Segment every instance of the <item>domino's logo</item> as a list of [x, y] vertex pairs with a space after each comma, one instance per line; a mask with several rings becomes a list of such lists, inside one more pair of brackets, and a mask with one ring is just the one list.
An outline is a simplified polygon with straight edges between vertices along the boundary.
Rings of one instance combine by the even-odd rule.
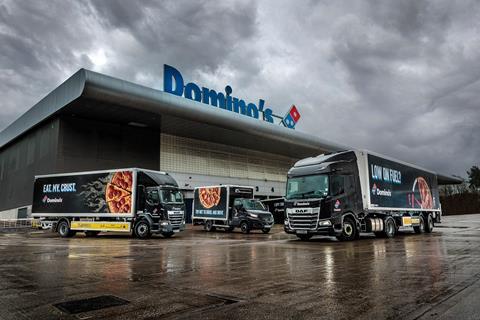
[[300, 117], [301, 117], [299, 112], [295, 105], [292, 105], [292, 106], [286, 116], [284, 117], [282, 121], [285, 126], [289, 128], [294, 129], [297, 122], [299, 121]]

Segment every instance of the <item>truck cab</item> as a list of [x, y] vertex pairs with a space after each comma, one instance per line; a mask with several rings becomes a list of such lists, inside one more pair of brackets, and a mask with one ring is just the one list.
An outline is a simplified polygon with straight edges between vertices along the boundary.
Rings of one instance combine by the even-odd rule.
[[152, 233], [159, 233], [166, 237], [170, 237], [175, 233], [185, 230], [185, 205], [183, 195], [174, 179], [167, 175], [157, 175], [150, 172], [146, 175], [139, 175], [139, 183], [137, 189], [137, 208], [136, 221], [134, 229], [135, 235], [140, 238], [148, 237]]
[[268, 233], [271, 229], [274, 221], [273, 216], [267, 209], [261, 201], [257, 199], [245, 198], [236, 198], [233, 203], [232, 212], [232, 219], [230, 224], [232, 228], [240, 227], [243, 233], [247, 233], [253, 229], [260, 230], [264, 233]]
[[157, 230], [165, 236], [168, 237], [179, 231], [184, 230], [184, 218], [185, 206], [182, 193], [178, 189], [171, 187], [163, 187], [158, 186], [154, 187], [150, 187], [146, 188], [146, 194], [143, 213], [145, 215], [149, 215], [152, 219], [152, 232]]
[[295, 234], [301, 239], [308, 239], [314, 235], [325, 235], [342, 237], [343, 221], [346, 214], [354, 216], [362, 211], [362, 202], [356, 162], [346, 157], [338, 156], [332, 159], [326, 159], [318, 164], [313, 164], [306, 161], [297, 163], [295, 167], [289, 171], [288, 176], [285, 201], [286, 219], [284, 223], [285, 232]]

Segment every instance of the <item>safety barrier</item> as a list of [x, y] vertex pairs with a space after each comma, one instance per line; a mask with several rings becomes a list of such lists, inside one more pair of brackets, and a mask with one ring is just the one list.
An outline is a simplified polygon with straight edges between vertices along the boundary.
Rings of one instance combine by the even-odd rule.
[[3, 229], [13, 229], [32, 228], [37, 228], [38, 226], [38, 220], [28, 218], [26, 219], [0, 219], [0, 230]]

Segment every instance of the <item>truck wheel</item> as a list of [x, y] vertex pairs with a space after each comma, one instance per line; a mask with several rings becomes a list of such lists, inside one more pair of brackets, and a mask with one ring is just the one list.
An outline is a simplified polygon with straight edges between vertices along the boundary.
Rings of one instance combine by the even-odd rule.
[[146, 239], [150, 237], [151, 235], [150, 228], [150, 224], [147, 222], [149, 221], [141, 220], [135, 226], [134, 233], [135, 231], [135, 236], [140, 239]]
[[425, 227], [425, 231], [426, 233], [430, 233], [432, 232], [434, 227], [434, 223], [433, 219], [432, 214], [428, 213], [427, 216]]
[[263, 228], [262, 231], [264, 234], [268, 234], [269, 233], [271, 229], [269, 228]]
[[85, 231], [85, 236], [88, 237], [95, 237], [101, 232], [97, 231]]
[[393, 218], [389, 217], [387, 217], [384, 222], [384, 231], [380, 232], [382, 238], [392, 238], [395, 236], [397, 228], [395, 222]]
[[169, 238], [173, 236], [174, 234], [174, 232], [166, 232], [162, 233], [162, 236], [165, 238]]
[[356, 239], [358, 231], [356, 225], [355, 221], [352, 217], [348, 216], [344, 218], [342, 229], [342, 232], [340, 236], [337, 236], [337, 239], [341, 241], [351, 241]]
[[297, 234], [296, 236], [302, 241], [306, 241], [311, 240], [309, 239], [313, 236], [312, 235], [306, 234], [307, 235], [303, 234], [301, 235]]
[[204, 227], [207, 232], [212, 232], [216, 230], [215, 226], [213, 226], [213, 221], [211, 220], [207, 220], [205, 223]]
[[419, 225], [413, 227], [415, 233], [420, 234], [425, 232], [425, 222], [422, 216], [419, 216]]
[[240, 226], [242, 233], [246, 234], [250, 233], [250, 228], [247, 221], [243, 221], [240, 225]]
[[62, 220], [58, 225], [57, 229], [60, 236], [64, 238], [66, 238], [74, 236], [76, 233], [76, 231], [71, 230], [70, 227], [69, 222], [66, 220]]
[[232, 232], [234, 229], [234, 227], [232, 226], [229, 227], [224, 230], [227, 232]]

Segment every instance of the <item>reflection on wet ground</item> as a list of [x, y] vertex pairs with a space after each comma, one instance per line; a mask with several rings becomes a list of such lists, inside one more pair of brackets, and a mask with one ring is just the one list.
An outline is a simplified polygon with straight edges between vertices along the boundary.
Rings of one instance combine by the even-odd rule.
[[[360, 241], [344, 243], [328, 237], [316, 238], [309, 242], [302, 242], [277, 227], [270, 234], [254, 233], [246, 236], [240, 233], [207, 233], [197, 226], [170, 239], [157, 237], [144, 241], [121, 235], [102, 235], [94, 239], [79, 235], [70, 239], [62, 239], [49, 232], [34, 231], [30, 233], [0, 233], [0, 319], [115, 318], [125, 319], [152, 318], [187, 318], [200, 317], [204, 319], [226, 318], [235, 319], [255, 318], [272, 319], [284, 318], [299, 319], [400, 319], [463, 318], [480, 319], [479, 306], [462, 306], [469, 301], [478, 301], [480, 292], [480, 215], [446, 217], [441, 228], [436, 228], [433, 234], [418, 235], [406, 233], [389, 240], [365, 236]], [[128, 304], [70, 315], [54, 307], [58, 302], [111, 295], [127, 300]]]

